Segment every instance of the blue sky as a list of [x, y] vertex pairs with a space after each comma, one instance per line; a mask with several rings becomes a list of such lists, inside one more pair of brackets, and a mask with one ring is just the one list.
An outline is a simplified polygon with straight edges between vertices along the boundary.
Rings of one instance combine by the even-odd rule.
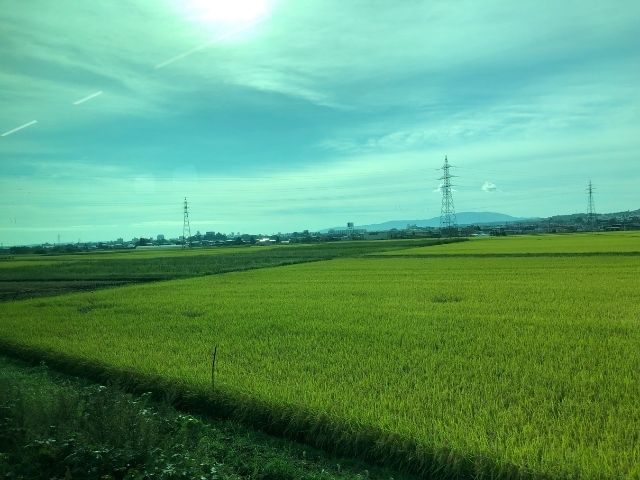
[[183, 196], [190, 200], [192, 230], [261, 233], [321, 228], [354, 222], [358, 224], [439, 216], [438, 170], [446, 154], [457, 169], [454, 197], [457, 211], [497, 211], [517, 216], [545, 216], [586, 211], [586, 182], [594, 180], [598, 212], [640, 208], [640, 42], [640, 3], [633, 1], [402, 1], [222, 0], [97, 2], [0, 0], [0, 243], [22, 243], [88, 240], [181, 233]]

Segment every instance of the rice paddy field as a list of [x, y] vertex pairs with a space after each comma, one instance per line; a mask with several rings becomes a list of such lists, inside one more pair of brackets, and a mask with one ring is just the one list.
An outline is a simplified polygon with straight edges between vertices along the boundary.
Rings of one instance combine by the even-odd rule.
[[400, 252], [386, 252], [382, 254], [419, 255], [487, 255], [491, 254], [496, 255], [504, 254], [519, 255], [544, 254], [548, 255], [563, 254], [587, 254], [592, 253], [609, 254], [632, 253], [640, 254], [640, 232], [630, 232], [565, 234], [555, 235], [533, 235], [513, 237], [475, 237], [469, 241], [436, 246], [432, 248], [425, 248], [419, 247], [404, 249]]
[[[332, 450], [380, 462], [435, 478], [640, 478], [640, 260], [637, 234], [620, 234], [479, 239], [457, 244], [409, 248], [386, 255], [349, 257], [25, 300], [0, 303], [0, 343], [4, 351], [21, 351], [93, 370], [101, 370], [189, 393], [213, 411], [217, 409], [246, 422]], [[211, 347], [217, 346], [214, 387], [211, 376]], [[431, 251], [460, 253], [452, 257], [427, 254]], [[548, 257], [543, 253], [568, 253]]]
[[56, 295], [77, 291], [92, 290], [138, 283], [216, 274], [235, 271], [361, 255], [429, 245], [453, 241], [449, 239], [424, 238], [413, 240], [397, 240], [382, 242], [340, 242], [309, 245], [299, 244], [285, 245], [179, 249], [153, 249], [95, 252], [65, 255], [8, 255], [0, 258], [0, 302], [30, 297]]

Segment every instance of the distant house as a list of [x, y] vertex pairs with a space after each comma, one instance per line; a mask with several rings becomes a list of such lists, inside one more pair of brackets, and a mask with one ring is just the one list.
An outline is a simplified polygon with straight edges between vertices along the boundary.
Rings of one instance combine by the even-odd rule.
[[274, 244], [276, 243], [275, 240], [272, 239], [268, 237], [264, 237], [256, 240], [256, 245], [261, 245], [261, 246]]

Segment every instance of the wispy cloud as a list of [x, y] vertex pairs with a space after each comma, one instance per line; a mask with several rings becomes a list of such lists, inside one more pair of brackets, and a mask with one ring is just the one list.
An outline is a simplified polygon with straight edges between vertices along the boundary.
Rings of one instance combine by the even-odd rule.
[[[326, 139], [318, 143], [319, 148], [345, 153], [358, 153], [380, 151], [398, 151], [413, 150], [436, 146], [460, 145], [497, 139], [530, 138], [565, 133], [573, 135], [577, 131], [602, 131], [602, 119], [608, 118], [606, 129], [623, 128], [640, 120], [640, 112], [628, 99], [637, 96], [628, 72], [621, 71], [610, 73], [621, 86], [612, 90], [603, 79], [592, 79], [577, 88], [573, 76], [564, 76], [560, 84], [532, 86], [520, 92], [517, 98], [512, 97], [497, 100], [488, 105], [477, 105], [463, 102], [448, 106], [446, 110], [435, 113], [409, 111], [409, 115], [393, 112], [386, 122], [373, 122], [367, 128], [362, 126], [346, 131], [348, 135]], [[408, 124], [406, 129], [394, 130], [395, 125]]]
[[343, 108], [343, 106], [338, 104], [327, 91], [323, 91], [319, 87], [318, 82], [307, 76], [283, 70], [276, 70], [266, 67], [262, 67], [258, 66], [253, 68], [249, 67], [233, 68], [228, 73], [231, 77], [230, 81], [235, 84], [266, 92], [272, 92], [281, 94], [306, 100], [317, 105], [338, 108]]
[[95, 98], [98, 96], [103, 94], [103, 91], [99, 90], [101, 91], [94, 92], [73, 102], [73, 105], [79, 105]]
[[33, 120], [7, 131], [1, 134], [0, 136], [4, 137], [12, 134], [36, 124], [38, 120]]

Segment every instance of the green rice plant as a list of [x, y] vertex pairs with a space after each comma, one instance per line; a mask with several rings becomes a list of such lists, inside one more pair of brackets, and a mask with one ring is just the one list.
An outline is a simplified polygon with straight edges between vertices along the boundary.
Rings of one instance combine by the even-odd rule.
[[376, 252], [436, 244], [451, 241], [447, 239], [420, 239], [416, 240], [370, 241], [347, 241], [309, 245], [299, 244], [270, 246], [209, 248], [205, 249], [169, 249], [60, 255], [19, 255], [0, 261], [0, 301], [10, 300], [101, 288], [123, 284], [163, 280], [224, 273], [235, 271], [361, 255]]
[[385, 255], [512, 255], [561, 254], [620, 254], [631, 253], [640, 254], [640, 232], [632, 231], [630, 232], [619, 232], [572, 234], [536, 235], [513, 236], [507, 237], [476, 237], [467, 242], [438, 245], [428, 248], [418, 247], [381, 253]]
[[148, 250], [119, 253], [96, 253], [69, 255], [41, 256], [29, 255], [24, 258], [17, 256], [0, 262], [0, 281], [107, 280], [165, 279], [222, 273], [232, 271], [360, 255], [437, 244], [452, 241], [448, 239], [426, 239], [413, 240], [371, 241], [350, 241], [326, 243], [312, 245], [298, 244], [275, 246], [264, 246], [199, 249], [183, 250], [179, 249], [150, 251]]

